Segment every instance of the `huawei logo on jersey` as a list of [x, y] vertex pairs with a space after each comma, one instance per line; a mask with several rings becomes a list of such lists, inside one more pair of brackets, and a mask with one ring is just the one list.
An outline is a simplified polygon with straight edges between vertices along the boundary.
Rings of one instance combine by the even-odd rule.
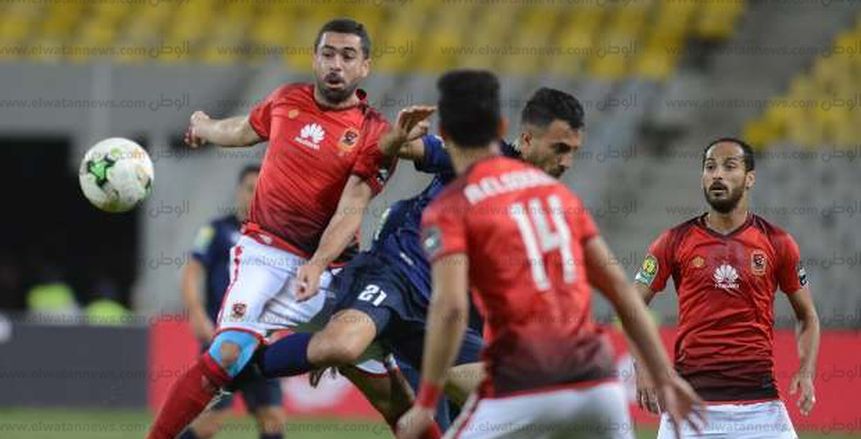
[[299, 135], [294, 138], [295, 141], [303, 145], [316, 150], [320, 149], [320, 144], [323, 140], [325, 136], [325, 132], [319, 124], [313, 123], [305, 125], [301, 130]]
[[713, 276], [715, 283], [715, 287], [727, 290], [732, 289], [738, 289], [738, 280], [739, 276], [735, 268], [728, 264], [724, 263], [715, 269]]

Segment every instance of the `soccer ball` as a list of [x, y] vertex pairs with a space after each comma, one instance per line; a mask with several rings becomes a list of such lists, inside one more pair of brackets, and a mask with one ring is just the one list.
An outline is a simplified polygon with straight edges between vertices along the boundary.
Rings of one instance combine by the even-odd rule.
[[140, 145], [129, 139], [115, 137], [100, 141], [89, 149], [81, 162], [79, 173], [79, 181], [83, 194], [94, 206], [104, 211], [113, 213], [129, 211], [145, 199], [151, 191], [154, 174], [153, 165], [148, 154]]

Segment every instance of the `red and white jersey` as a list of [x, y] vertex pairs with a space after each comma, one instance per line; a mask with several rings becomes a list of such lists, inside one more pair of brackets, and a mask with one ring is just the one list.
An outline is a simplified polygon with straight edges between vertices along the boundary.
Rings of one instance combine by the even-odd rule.
[[[333, 216], [349, 175], [357, 175], [369, 184], [375, 193], [380, 192], [392, 172], [395, 161], [385, 160], [378, 146], [382, 134], [387, 130], [389, 125], [382, 115], [368, 105], [364, 91], [359, 90], [360, 104], [350, 108], [334, 110], [322, 107], [314, 100], [313, 84], [288, 84], [277, 89], [251, 111], [249, 119], [252, 127], [270, 145], [264, 157], [245, 232], [267, 244], [276, 245], [303, 257], [309, 257], [315, 252], [322, 234]], [[359, 249], [356, 239], [342, 258]]]
[[746, 401], [779, 398], [774, 376], [773, 335], [773, 301], [778, 287], [786, 293], [795, 293], [806, 284], [806, 275], [800, 263], [798, 247], [792, 236], [757, 215], [749, 214], [743, 225], [729, 235], [722, 235], [706, 227], [705, 215], [690, 220], [662, 233], [650, 247], [649, 252], [635, 280], [648, 286], [654, 293], [663, 290], [669, 277], [673, 278], [679, 298], [679, 328], [674, 348], [676, 369], [708, 401]]
[[590, 287], [583, 262], [583, 245], [598, 234], [596, 226], [578, 197], [552, 177], [524, 162], [500, 156], [481, 160], [450, 184], [425, 211], [423, 218], [423, 244], [431, 262], [449, 254], [465, 253], [469, 260], [469, 277], [473, 302], [485, 320], [485, 338], [487, 345], [482, 354], [489, 375], [481, 390], [481, 397], [491, 397], [607, 378], [613, 375], [611, 346], [591, 319]]

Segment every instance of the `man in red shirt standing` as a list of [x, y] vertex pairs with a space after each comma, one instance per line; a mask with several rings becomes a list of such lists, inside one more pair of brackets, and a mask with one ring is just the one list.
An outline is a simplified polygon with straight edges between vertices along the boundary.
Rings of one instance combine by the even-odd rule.
[[417, 438], [429, 425], [447, 373], [458, 351], [469, 317], [467, 292], [472, 291], [473, 302], [484, 319], [486, 346], [482, 354], [487, 376], [446, 437], [473, 438], [632, 438], [632, 427], [622, 385], [615, 379], [610, 343], [591, 319], [590, 286], [598, 287], [615, 306], [627, 330], [644, 355], [647, 366], [658, 378], [660, 394], [668, 400], [668, 409], [676, 422], [688, 422], [699, 401], [691, 388], [674, 373], [647, 312], [612, 255], [578, 196], [551, 176], [524, 162], [495, 154], [495, 142], [504, 135], [505, 125], [500, 116], [498, 80], [489, 72], [465, 70], [447, 73], [438, 81], [440, 132], [447, 145], [458, 176], [423, 213], [423, 245], [431, 261], [433, 286], [424, 351], [421, 385], [415, 406], [399, 421], [399, 438]]
[[[364, 212], [371, 198], [381, 190], [392, 169], [379, 147], [390, 127], [379, 113], [368, 105], [365, 93], [357, 87], [370, 71], [370, 40], [363, 25], [349, 19], [338, 19], [325, 24], [318, 33], [314, 53], [315, 82], [311, 84], [289, 84], [278, 88], [246, 116], [215, 120], [200, 112], [193, 113], [186, 141], [193, 147], [209, 141], [224, 146], [249, 146], [265, 140], [269, 141], [248, 218], [243, 227], [243, 235], [231, 250], [230, 283], [225, 294], [218, 320], [218, 329], [209, 349], [173, 386], [148, 435], [149, 439], [173, 439], [198, 415], [217, 392], [236, 377], [271, 331], [307, 323], [322, 310], [326, 294], [313, 295], [319, 288], [328, 289], [332, 276], [329, 268], [343, 262], [358, 249], [356, 237]], [[400, 120], [397, 128], [411, 129]], [[386, 370], [379, 364], [378, 373]]]
[[[679, 298], [679, 326], [675, 346], [675, 368], [707, 402], [705, 435], [710, 438], [797, 438], [792, 423], [781, 400], [774, 374], [773, 337], [773, 304], [777, 287], [784, 292], [792, 305], [799, 323], [798, 346], [801, 364], [790, 385], [790, 393], [801, 392], [798, 404], [802, 414], [808, 414], [815, 403], [813, 379], [819, 342], [819, 323], [800, 261], [798, 245], [790, 234], [748, 210], [749, 194], [755, 183], [754, 157], [751, 147], [739, 139], [723, 138], [710, 143], [704, 150], [702, 184], [709, 211], [662, 233], [651, 245], [644, 262], [635, 279], [635, 286], [647, 303], [673, 278]], [[638, 399], [641, 406], [655, 413], [664, 408], [654, 393], [649, 374], [641, 369], [638, 373]], [[658, 438], [672, 437], [676, 432], [663, 415]], [[688, 429], [681, 429], [682, 437], [701, 437]]]

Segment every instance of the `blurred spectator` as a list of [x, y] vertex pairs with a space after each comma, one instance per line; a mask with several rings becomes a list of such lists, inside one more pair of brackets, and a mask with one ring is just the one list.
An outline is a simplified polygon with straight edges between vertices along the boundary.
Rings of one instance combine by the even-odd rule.
[[129, 322], [131, 314], [118, 300], [119, 295], [115, 282], [107, 278], [102, 277], [97, 283], [94, 289], [94, 299], [86, 306], [85, 311], [87, 322], [92, 325], [121, 325]]
[[27, 305], [30, 317], [42, 323], [57, 324], [66, 324], [75, 323], [80, 314], [80, 309], [75, 299], [74, 291], [64, 280], [59, 270], [49, 264], [45, 264], [42, 268], [38, 281], [32, 287], [27, 294]]

